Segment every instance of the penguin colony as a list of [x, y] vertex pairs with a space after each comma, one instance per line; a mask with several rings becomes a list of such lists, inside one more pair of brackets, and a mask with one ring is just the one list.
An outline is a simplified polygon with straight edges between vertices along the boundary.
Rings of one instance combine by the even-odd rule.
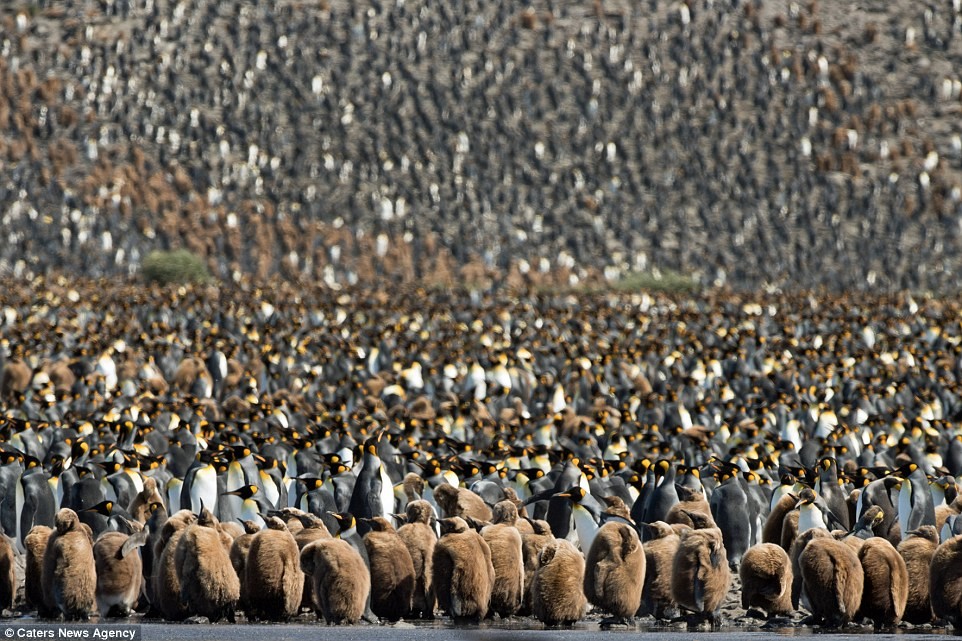
[[425, 278], [444, 283], [503, 279], [526, 284], [582, 282], [657, 268], [747, 288], [765, 284], [952, 291], [962, 264], [956, 230], [962, 192], [962, 145], [956, 114], [962, 89], [957, 61], [962, 49], [962, 14], [953, 0], [877, 2], [857, 15], [832, 1], [636, 0], [465, 0], [439, 11], [431, 0], [252, 3], [247, 0], [105, 0], [91, 3], [41, 1], [6, 4], [0, 23], [4, 44], [0, 74], [0, 154], [6, 163], [0, 187], [0, 272], [27, 276], [53, 269], [96, 276], [127, 276], [154, 247], [186, 247], [209, 261], [217, 278], [270, 275], [340, 284]]
[[285, 621], [304, 616], [335, 625], [445, 616], [462, 623], [531, 616], [547, 625], [570, 625], [591, 617], [608, 625], [634, 625], [640, 620], [685, 619], [695, 625], [724, 625], [738, 603], [750, 618], [829, 626], [962, 625], [962, 499], [957, 488], [962, 472], [962, 330], [959, 304], [897, 296], [885, 298], [721, 295], [690, 299], [645, 295], [546, 296], [525, 301], [412, 290], [391, 305], [376, 293], [190, 288], [73, 292], [60, 284], [6, 288], [0, 309], [3, 386], [0, 390], [0, 594], [4, 611], [71, 620], [141, 616], [173, 621]]

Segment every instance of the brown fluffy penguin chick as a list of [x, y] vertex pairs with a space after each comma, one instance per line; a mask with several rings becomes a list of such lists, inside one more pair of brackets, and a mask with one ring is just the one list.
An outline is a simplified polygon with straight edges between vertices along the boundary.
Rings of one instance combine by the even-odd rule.
[[180, 510], [169, 517], [161, 530], [161, 536], [156, 542], [154, 558], [155, 565], [153, 578], [154, 584], [152, 605], [156, 605], [157, 609], [166, 620], [181, 621], [190, 616], [190, 612], [181, 599], [181, 585], [175, 561], [175, 556], [179, 542], [188, 527], [195, 523], [196, 517], [190, 510]]
[[864, 579], [861, 565], [855, 552], [843, 542], [829, 537], [815, 537], [805, 546], [798, 559], [802, 581], [802, 587], [811, 611], [814, 623], [823, 623], [830, 626], [840, 626], [853, 620], [860, 606]]
[[[517, 613], [522, 604], [524, 583], [524, 566], [521, 535], [515, 526], [501, 521], [483, 528], [480, 533], [490, 549], [495, 575], [490, 604], [490, 610], [502, 618], [510, 617]], [[495, 505], [493, 511], [504, 518], [500, 520], [517, 521], [517, 508], [511, 501], [502, 501]]]
[[[293, 534], [299, 550], [303, 550], [306, 546], [315, 541], [333, 538], [321, 518], [313, 514], [298, 510], [294, 513], [297, 521], [302, 527]], [[312, 589], [313, 582], [309, 576], [305, 576], [301, 605], [302, 608], [314, 608]]]
[[664, 519], [668, 524], [682, 524], [691, 527], [696, 527], [688, 513], [693, 512], [706, 515], [710, 522], [709, 528], [715, 526], [710, 507], [703, 490], [680, 486], [676, 488], [680, 501], [670, 508]]
[[446, 518], [455, 517], [460, 517], [466, 520], [470, 517], [478, 521], [489, 522], [492, 518], [491, 510], [478, 495], [465, 488], [457, 488], [447, 483], [443, 483], [434, 489], [434, 497], [442, 512], [442, 516]]
[[371, 608], [375, 615], [391, 621], [396, 621], [410, 614], [415, 582], [413, 561], [407, 547], [389, 521], [381, 516], [369, 520], [372, 529], [364, 537], [364, 543], [368, 554], [371, 578]]
[[24, 597], [27, 605], [37, 609], [40, 617], [49, 617], [53, 613], [49, 612], [44, 599], [43, 564], [44, 554], [48, 540], [54, 530], [44, 525], [35, 525], [28, 533], [24, 540], [24, 546], [26, 550], [26, 556], [24, 572]]
[[[787, 493], [780, 498], [772, 508], [765, 522], [762, 532], [762, 543], [772, 543], [780, 545], [782, 540], [782, 533], [785, 517], [788, 514], [794, 509], [798, 501], [798, 496], [792, 493]], [[783, 547], [783, 551], [788, 552], [788, 549]]]
[[550, 626], [569, 626], [586, 616], [587, 600], [582, 590], [585, 568], [585, 561], [582, 553], [567, 540], [555, 539], [544, 548], [539, 557], [539, 566], [534, 576], [532, 586], [532, 607], [533, 615], [544, 624]]
[[442, 535], [435, 548], [433, 560], [433, 580], [438, 606], [444, 612], [456, 620], [481, 620], [487, 615], [495, 577], [490, 548], [479, 533], [470, 528], [460, 516], [440, 520]]
[[327, 538], [317, 540], [307, 545], [300, 553], [300, 563], [302, 571], [311, 579], [313, 604], [318, 617], [323, 616], [327, 624], [356, 624], [363, 614], [371, 586], [371, 581], [367, 566], [358, 552], [348, 542], [338, 539]]
[[587, 554], [583, 588], [586, 598], [591, 604], [612, 615], [612, 619], [603, 620], [602, 624], [618, 622], [630, 624], [640, 607], [642, 590], [645, 581], [646, 565], [645, 552], [634, 528], [623, 522], [609, 521], [599, 528]]
[[745, 554], [739, 569], [742, 595], [741, 600], [744, 609], [756, 608], [765, 612], [768, 616], [779, 615], [790, 615], [793, 611], [791, 600], [792, 572], [790, 560], [787, 553], [776, 543], [761, 543], [748, 549]]
[[[518, 498], [517, 494], [513, 488], [509, 486], [504, 488], [505, 501], [508, 501], [514, 504], [516, 509], [514, 513], [515, 519], [513, 523], [508, 523], [514, 525], [522, 536], [534, 533], [533, 527], [529, 521], [524, 518], [525, 512], [524, 502]], [[507, 523], [504, 519], [508, 513], [503, 513], [500, 515], [493, 510], [492, 523]]]
[[648, 540], [643, 544], [646, 560], [645, 580], [642, 595], [642, 606], [639, 610], [640, 615], [651, 615], [658, 619], [668, 619], [674, 616], [675, 606], [671, 593], [671, 580], [675, 556], [680, 544], [680, 537], [672, 526], [662, 521], [657, 521], [646, 525]]
[[129, 505], [127, 510], [133, 519], [141, 523], [146, 523], [152, 512], [150, 507], [152, 503], [158, 503], [163, 504], [163, 499], [157, 488], [156, 479], [149, 477], [145, 477], [143, 481], [143, 488], [134, 498]]
[[66, 621], [87, 620], [94, 607], [97, 581], [94, 561], [92, 536], [89, 529], [80, 522], [76, 512], [68, 508], [63, 508], [55, 515], [55, 527], [46, 547], [43, 562], [43, 579], [44, 591], [51, 609], [62, 614]]
[[531, 615], [531, 588], [535, 572], [539, 565], [539, 557], [542, 550], [550, 543], [554, 541], [549, 524], [543, 520], [525, 521], [531, 525], [533, 531], [529, 534], [522, 534], [522, 553], [524, 565], [524, 592], [520, 614]]
[[[820, 528], [812, 528], [801, 535], [793, 542], [788, 553], [791, 564], [792, 574], [792, 602], [793, 608], [797, 609], [802, 605], [803, 593], [803, 584], [800, 565], [799, 564], [799, 558], [805, 547], [815, 538], [826, 538], [831, 536], [829, 532]], [[804, 604], [806, 608], [810, 609], [806, 600]]]
[[939, 537], [936, 528], [929, 525], [907, 533], [907, 535], [898, 546], [897, 550], [905, 562], [908, 575], [908, 594], [903, 620], [916, 625], [932, 623], [933, 615], [929, 591], [930, 569], [931, 562], [939, 543]]
[[418, 499], [408, 503], [406, 509], [407, 523], [398, 529], [398, 534], [410, 553], [414, 570], [415, 580], [411, 611], [413, 616], [428, 618], [433, 617], [435, 600], [432, 580], [433, 576], [433, 555], [437, 540], [437, 536], [431, 524], [434, 514], [433, 507], [426, 501]]
[[674, 561], [672, 575], [672, 599], [681, 607], [698, 615], [706, 617], [714, 624], [718, 622], [717, 612], [730, 586], [731, 578], [721, 532], [719, 528], [706, 528], [687, 531], [683, 534]]
[[286, 621], [297, 614], [301, 604], [304, 585], [304, 575], [300, 568], [299, 550], [293, 536], [280, 518], [272, 516], [266, 519], [267, 528], [254, 535], [248, 553], [245, 571], [248, 590], [251, 595], [247, 615], [250, 620]]
[[216, 521], [205, 507], [197, 522], [188, 526], [178, 540], [174, 560], [180, 586], [181, 599], [189, 611], [215, 622], [224, 618], [233, 623], [235, 609], [240, 596], [240, 582], [231, 564], [229, 553], [222, 540], [222, 534], [216, 527]]
[[929, 591], [932, 607], [935, 617], [949, 622], [956, 628], [962, 627], [962, 535], [957, 535], [940, 544], [933, 555], [930, 567]]
[[0, 611], [12, 609], [16, 595], [17, 587], [17, 583], [14, 553], [13, 547], [7, 537], [0, 534]]
[[791, 550], [798, 537], [798, 531], [799, 511], [794, 509], [783, 517], [782, 525], [780, 546], [792, 556]]
[[878, 537], [871, 537], [864, 542], [857, 554], [863, 571], [863, 587], [859, 615], [872, 619], [876, 632], [884, 626], [894, 626], [900, 622], [905, 610], [908, 594], [908, 574], [905, 562], [888, 540]]
[[96, 601], [101, 618], [112, 616], [127, 617], [137, 604], [143, 585], [143, 566], [139, 549], [147, 543], [149, 531], [142, 529], [129, 536], [119, 532], [105, 532], [96, 541], [93, 547], [97, 578]]
[[240, 583], [240, 593], [237, 608], [246, 612], [248, 608], [248, 595], [246, 579], [246, 564], [247, 558], [252, 541], [255, 534], [260, 531], [259, 525], [252, 520], [243, 521], [244, 533], [233, 540], [229, 554], [231, 562]]

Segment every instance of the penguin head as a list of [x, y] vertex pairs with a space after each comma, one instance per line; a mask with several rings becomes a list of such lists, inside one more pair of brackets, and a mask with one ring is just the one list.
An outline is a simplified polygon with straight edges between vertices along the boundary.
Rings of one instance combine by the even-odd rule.
[[799, 499], [798, 506], [808, 506], [814, 504], [817, 498], [817, 496], [811, 488], [805, 487], [799, 493]]
[[255, 522], [251, 520], [236, 519], [240, 522], [244, 529], [245, 534], [255, 534], [260, 530], [260, 526]]
[[56, 514], [54, 524], [58, 535], [62, 536], [69, 532], [78, 530], [80, 526], [80, 522], [77, 513], [68, 508], [61, 508]]
[[339, 513], [332, 513], [333, 516], [338, 523], [339, 533], [344, 533], [356, 527], [356, 520], [353, 514], [345, 512]]
[[80, 510], [84, 512], [94, 512], [108, 517], [112, 514], [114, 506], [114, 502], [110, 500], [104, 500], [97, 504], [88, 508]]
[[580, 486], [575, 486], [563, 492], [555, 495], [556, 496], [569, 499], [574, 503], [579, 503], [584, 499], [587, 494], [584, 488]]
[[256, 485], [248, 484], [231, 491], [225, 492], [224, 495], [238, 496], [245, 500], [252, 498], [259, 490]]
[[442, 535], [467, 532], [469, 528], [469, 526], [465, 520], [459, 517], [450, 517], [439, 520], [438, 523], [439, 523]]
[[319, 489], [323, 484], [323, 480], [318, 477], [310, 475], [298, 476], [297, 480], [305, 485], [306, 489], [308, 492]]

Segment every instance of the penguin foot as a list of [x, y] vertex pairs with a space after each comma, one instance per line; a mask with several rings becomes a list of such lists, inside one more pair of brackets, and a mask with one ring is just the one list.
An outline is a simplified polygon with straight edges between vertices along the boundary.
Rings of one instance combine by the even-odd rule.
[[768, 619], [768, 615], [762, 611], [754, 608], [749, 608], [746, 613], [745, 616], [749, 618], [762, 619]]
[[601, 629], [609, 629], [612, 627], [618, 627], [622, 626], [630, 628], [634, 626], [634, 620], [630, 617], [608, 617], [601, 620], [600, 625]]

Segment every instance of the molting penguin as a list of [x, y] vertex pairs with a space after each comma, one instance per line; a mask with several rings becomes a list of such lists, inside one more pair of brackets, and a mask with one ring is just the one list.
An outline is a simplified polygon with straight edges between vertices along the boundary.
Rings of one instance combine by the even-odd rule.
[[[481, 531], [482, 537], [489, 547], [495, 574], [490, 603], [490, 610], [502, 618], [506, 618], [513, 615], [521, 608], [524, 583], [524, 569], [521, 534], [515, 526], [504, 522], [485, 526]], [[496, 519], [500, 521], [507, 520], [512, 522], [517, 519], [517, 507], [509, 501], [501, 501], [495, 505], [493, 510]]]
[[642, 589], [645, 582], [646, 556], [640, 540], [634, 528], [625, 522], [609, 521], [600, 527], [586, 558], [584, 593], [590, 603], [612, 615], [612, 619], [607, 619], [601, 623], [623, 622], [630, 625], [641, 604]]
[[915, 625], [927, 624], [932, 621], [933, 615], [929, 591], [931, 561], [939, 544], [938, 532], [931, 526], [922, 526], [918, 530], [906, 532], [897, 550], [905, 562], [908, 575], [908, 593], [905, 611], [903, 615], [904, 620]]
[[394, 621], [408, 615], [411, 610], [415, 581], [413, 561], [407, 547], [389, 521], [383, 517], [375, 517], [369, 521], [370, 530], [364, 537], [364, 543], [367, 550], [371, 574], [371, 607], [375, 615]]
[[44, 555], [43, 572], [44, 593], [48, 596], [50, 608], [62, 614], [65, 620], [87, 620], [95, 605], [96, 579], [92, 534], [80, 521], [76, 513], [68, 508], [64, 508], [56, 513], [54, 532], [48, 541]]
[[742, 607], [746, 609], [757, 608], [764, 611], [768, 616], [777, 615], [790, 615], [793, 610], [791, 602], [792, 570], [789, 556], [779, 545], [772, 543], [762, 543], [752, 547], [746, 552], [739, 570], [742, 598]]
[[682, 535], [678, 550], [675, 556], [672, 575], [672, 600], [680, 606], [696, 614], [707, 618], [713, 625], [719, 623], [718, 610], [730, 586], [731, 576], [721, 531], [718, 527], [685, 531]]
[[481, 620], [488, 612], [495, 576], [490, 549], [480, 534], [470, 528], [461, 517], [453, 517], [440, 520], [442, 535], [435, 548], [433, 560], [433, 579], [438, 606], [443, 611], [456, 620]]
[[319, 616], [323, 616], [327, 624], [354, 624], [359, 621], [365, 610], [371, 587], [370, 574], [364, 561], [354, 547], [344, 541], [337, 539], [318, 539], [304, 547], [300, 554], [300, 567], [304, 573], [312, 578], [312, 596], [315, 609]]
[[106, 532], [97, 539], [93, 547], [97, 578], [96, 601], [101, 618], [112, 616], [124, 617], [128, 616], [137, 603], [143, 586], [143, 566], [139, 549], [147, 543], [149, 531], [144, 528], [134, 534], [129, 535], [119, 532]]
[[212, 622], [225, 618], [233, 624], [234, 612], [240, 596], [240, 583], [230, 561], [229, 552], [217, 527], [218, 523], [209, 510], [204, 508], [196, 523], [189, 525], [178, 540], [174, 556], [174, 563], [180, 585], [180, 599], [190, 612], [206, 617]]
[[522, 552], [524, 563], [524, 593], [521, 612], [527, 615], [531, 614], [531, 591], [534, 575], [539, 565], [539, 556], [542, 550], [550, 543], [554, 541], [548, 522], [541, 520], [535, 521], [529, 521], [532, 529], [531, 533], [522, 534]]
[[861, 547], [858, 554], [863, 573], [863, 586], [859, 615], [872, 619], [877, 632], [882, 626], [893, 626], [899, 623], [905, 610], [908, 593], [908, 574], [905, 562], [889, 541], [880, 537], [870, 537]]
[[249, 592], [256, 590], [256, 598], [249, 599], [248, 617], [257, 620], [286, 621], [297, 614], [301, 603], [304, 584], [304, 575], [300, 568], [299, 550], [293, 536], [280, 518], [272, 516], [267, 519], [267, 528], [254, 535], [247, 557], [246, 568], [246, 582]]
[[535, 617], [548, 626], [569, 626], [586, 616], [587, 600], [582, 590], [585, 570], [585, 561], [583, 556], [569, 541], [557, 539], [544, 548], [539, 557], [539, 566], [534, 575], [532, 586], [532, 610]]
[[803, 589], [812, 612], [813, 621], [831, 626], [840, 626], [853, 620], [860, 606], [864, 579], [861, 565], [855, 551], [845, 543], [829, 537], [815, 537], [805, 546], [798, 559]]
[[426, 501], [419, 499], [408, 502], [406, 509], [407, 522], [398, 529], [398, 535], [406, 546], [411, 556], [415, 577], [415, 583], [412, 601], [412, 615], [424, 618], [433, 618], [435, 600], [432, 580], [433, 570], [433, 554], [438, 538], [431, 524], [434, 517], [433, 507]]

